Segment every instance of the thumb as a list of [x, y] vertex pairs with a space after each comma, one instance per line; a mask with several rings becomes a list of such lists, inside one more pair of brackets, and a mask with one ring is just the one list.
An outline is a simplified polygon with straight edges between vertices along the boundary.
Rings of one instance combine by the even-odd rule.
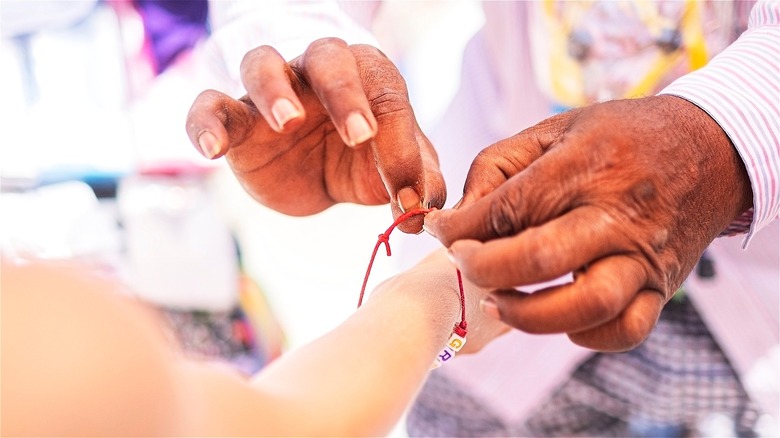
[[467, 206], [493, 191], [513, 176], [521, 172], [537, 160], [560, 141], [563, 133], [580, 110], [572, 110], [549, 118], [508, 138], [499, 141], [481, 151], [474, 160], [469, 170], [465, 183], [462, 200], [457, 206]]
[[561, 179], [560, 175], [581, 165], [581, 159], [571, 160], [559, 149], [551, 151], [482, 197], [468, 204], [464, 202], [458, 209], [434, 211], [426, 215], [424, 225], [426, 230], [448, 247], [455, 241], [463, 239], [472, 239], [483, 241], [515, 235], [531, 227], [545, 223], [568, 211], [577, 200], [576, 180]]
[[529, 226], [538, 224], [557, 216], [567, 206], [572, 193], [566, 191], [560, 177], [570, 171], [573, 164], [565, 155], [554, 154], [563, 140], [563, 134], [569, 127], [580, 111], [573, 110], [549, 118], [513, 136], [498, 142], [481, 151], [472, 163], [465, 185], [463, 198], [454, 210], [434, 211], [426, 216], [424, 225], [426, 230], [448, 247], [456, 240], [470, 238], [483, 241], [516, 234]]

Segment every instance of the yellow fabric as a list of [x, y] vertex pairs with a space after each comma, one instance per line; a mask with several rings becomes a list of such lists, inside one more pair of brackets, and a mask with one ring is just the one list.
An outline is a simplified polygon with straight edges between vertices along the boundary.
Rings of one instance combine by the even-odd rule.
[[[548, 66], [541, 71], [548, 76], [544, 79], [553, 99], [563, 106], [578, 107], [600, 99], [593, 95], [593, 89], [599, 90], [600, 85], [605, 90], [598, 92], [610, 98], [629, 98], [652, 94], [666, 76], [676, 68], [682, 67], [690, 71], [697, 69], [706, 64], [709, 56], [703, 27], [702, 12], [702, 0], [685, 0], [681, 15], [676, 20], [673, 14], [664, 15], [662, 2], [654, 0], [643, 0], [612, 2], [606, 6], [597, 1], [570, 1], [545, 0], [540, 9], [542, 13], [537, 28], [545, 30], [547, 40], [541, 43], [545, 49], [537, 50], [537, 54], [545, 52]], [[590, 55], [584, 60], [576, 60], [568, 51], [573, 31], [588, 20], [593, 20], [594, 15], [604, 21], [601, 25], [616, 28], [626, 34], [626, 47], [635, 42], [630, 39], [643, 32], [658, 41], [663, 31], [678, 30], [681, 40], [680, 47], [668, 53], [653, 43], [636, 49], [636, 56], [641, 56], [644, 63], [636, 68], [637, 75], [628, 79], [615, 80], [615, 84], [588, 84], [589, 78], [585, 70], [587, 62], [605, 62], [603, 67], [590, 75], [600, 78], [611, 73], [609, 63], [623, 62], [625, 58], [590, 59]], [[644, 29], [630, 28], [630, 24], [610, 22], [600, 8], [638, 21]], [[615, 38], [604, 31], [597, 36]], [[615, 44], [614, 40], [607, 40], [603, 45]], [[648, 56], [652, 56], [652, 61], [648, 66], [646, 62]], [[614, 89], [622, 89], [616, 95]]]

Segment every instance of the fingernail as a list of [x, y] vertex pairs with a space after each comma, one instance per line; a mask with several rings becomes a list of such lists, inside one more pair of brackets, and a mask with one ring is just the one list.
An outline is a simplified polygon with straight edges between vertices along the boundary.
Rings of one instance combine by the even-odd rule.
[[435, 221], [435, 218], [439, 211], [440, 210], [434, 210], [425, 215], [423, 224], [422, 229], [433, 237], [437, 237], [434, 228], [429, 222]]
[[493, 319], [497, 320], [501, 319], [499, 310], [496, 302], [493, 297], [488, 295], [480, 300], [479, 306], [481, 311], [486, 315]]
[[210, 159], [214, 158], [220, 151], [220, 147], [219, 142], [215, 135], [209, 131], [204, 131], [199, 134], [198, 139], [198, 144], [203, 155]]
[[349, 139], [349, 145], [353, 147], [358, 145], [366, 141], [372, 137], [373, 133], [365, 117], [359, 113], [351, 113], [345, 121], [347, 138]]
[[411, 187], [405, 187], [398, 191], [397, 197], [397, 201], [401, 209], [405, 213], [413, 209], [421, 206], [421, 199], [415, 190]]
[[295, 107], [291, 101], [285, 98], [279, 98], [274, 103], [271, 109], [274, 118], [280, 130], [283, 129], [286, 123], [300, 115], [300, 111]]

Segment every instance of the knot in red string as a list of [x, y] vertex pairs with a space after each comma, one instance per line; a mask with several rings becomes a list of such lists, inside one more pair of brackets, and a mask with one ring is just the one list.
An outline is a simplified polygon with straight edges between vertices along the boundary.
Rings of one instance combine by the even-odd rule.
[[[413, 216], [426, 214], [433, 210], [420, 208], [408, 211], [397, 218], [389, 228], [383, 233], [379, 235], [369, 262], [368, 266], [361, 289], [358, 304], [358, 309], [362, 304], [364, 295], [370, 273], [377, 253], [380, 246], [384, 243], [386, 250], [387, 256], [391, 256], [391, 250], [389, 242], [389, 238], [392, 231], [400, 224], [409, 218]], [[461, 315], [461, 320], [454, 328], [454, 332], [460, 336], [465, 337], [467, 332], [467, 328], [465, 310], [465, 295], [461, 272], [456, 268], [460, 299]]]
[[378, 245], [384, 244], [386, 249], [386, 252], [388, 257], [392, 255], [391, 253], [391, 249], [389, 243], [389, 233], [385, 234], [385, 233], [378, 235]]
[[465, 338], [467, 334], [467, 326], [466, 322], [462, 320], [460, 323], [456, 324], [453, 330], [454, 332], [460, 336]]

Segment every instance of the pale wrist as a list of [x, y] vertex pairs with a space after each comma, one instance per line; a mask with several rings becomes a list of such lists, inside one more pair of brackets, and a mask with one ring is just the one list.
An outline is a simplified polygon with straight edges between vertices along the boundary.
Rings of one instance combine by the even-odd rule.
[[422, 263], [412, 270], [383, 282], [371, 294], [364, 307], [382, 306], [385, 313], [390, 313], [399, 319], [404, 326], [413, 327], [423, 332], [424, 338], [430, 340], [430, 346], [434, 349], [440, 348], [446, 341], [461, 318], [461, 304], [455, 268], [445, 260], [444, 264], [447, 269], [427, 269]]

